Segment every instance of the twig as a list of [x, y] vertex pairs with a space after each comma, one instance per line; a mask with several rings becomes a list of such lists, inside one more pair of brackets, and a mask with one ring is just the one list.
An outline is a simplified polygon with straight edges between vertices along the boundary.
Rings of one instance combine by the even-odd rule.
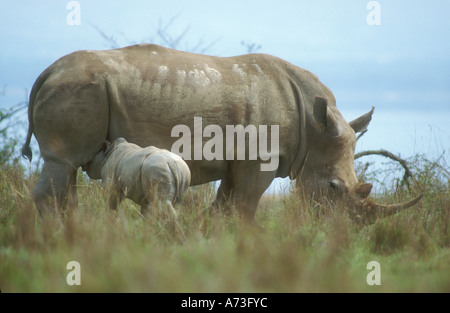
[[364, 167], [359, 176], [360, 178], [364, 177], [365, 174], [367, 170], [370, 165], [369, 161], [368, 163], [367, 161], [365, 165], [364, 166]]
[[119, 48], [120, 46], [119, 44], [113, 36], [109, 36], [99, 28], [99, 27], [92, 23], [90, 23], [93, 28], [97, 31], [102, 38], [106, 41], [110, 48], [115, 49], [115, 48]]
[[394, 154], [386, 150], [382, 149], [378, 150], [373, 150], [365, 151], [355, 154], [354, 158], [355, 160], [361, 157], [369, 155], [380, 155], [391, 159], [400, 163], [403, 168], [404, 168], [405, 172], [404, 177], [403, 175], [403, 180], [407, 186], [407, 187], [410, 192], [410, 187], [409, 185], [408, 178], [411, 178], [414, 182], [414, 183], [420, 187], [418, 183], [415, 179], [405, 160]]

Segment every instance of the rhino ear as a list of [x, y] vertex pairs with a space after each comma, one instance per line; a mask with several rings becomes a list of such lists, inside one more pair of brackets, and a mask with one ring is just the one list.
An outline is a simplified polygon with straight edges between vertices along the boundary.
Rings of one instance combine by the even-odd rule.
[[322, 130], [325, 130], [327, 126], [327, 101], [325, 98], [316, 96], [314, 106], [314, 117], [316, 121], [321, 127]]
[[349, 123], [349, 124], [353, 129], [355, 132], [356, 133], [366, 130], [372, 118], [372, 115], [374, 111], [374, 107], [372, 107], [371, 111], [361, 116], [350, 122]]
[[315, 99], [314, 108], [314, 117], [316, 121], [320, 126], [320, 130], [323, 134], [325, 132], [331, 137], [338, 137], [341, 133], [341, 129], [334, 115], [331, 110], [328, 110], [328, 102], [326, 98], [321, 97], [317, 96]]

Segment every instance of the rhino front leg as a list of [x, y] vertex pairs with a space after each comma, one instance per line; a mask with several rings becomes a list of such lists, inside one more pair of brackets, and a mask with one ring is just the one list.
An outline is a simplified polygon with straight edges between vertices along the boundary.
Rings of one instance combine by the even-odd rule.
[[230, 213], [232, 203], [230, 203], [232, 196], [233, 191], [231, 181], [231, 177], [227, 177], [222, 179], [216, 194], [216, 198], [212, 204], [211, 204], [207, 210], [211, 216], [218, 212]]
[[246, 220], [253, 220], [260, 199], [265, 190], [268, 188], [275, 177], [275, 172], [269, 172], [261, 171], [260, 163], [255, 161], [232, 161], [230, 163], [228, 176], [222, 180], [217, 192], [216, 199], [208, 209], [210, 215], [214, 215], [214, 213], [219, 211], [229, 213], [232, 208], [236, 209], [242, 216]]
[[32, 196], [36, 206], [41, 216], [45, 216], [47, 214], [54, 214], [57, 212], [64, 212], [68, 207], [73, 208], [77, 206], [76, 185], [77, 169], [72, 165], [68, 163], [52, 161], [45, 161], [41, 174], [33, 190]]
[[107, 188], [105, 188], [105, 196], [107, 205], [110, 210], [112, 210], [116, 211], [120, 203], [123, 199], [123, 198], [119, 189], [115, 188], [111, 188], [111, 186], [107, 186], [111, 183], [110, 182], [106, 182]]
[[268, 188], [275, 177], [275, 172], [261, 171], [260, 164], [259, 162], [243, 161], [236, 161], [232, 167], [232, 173], [233, 177], [232, 186], [233, 194], [230, 201], [234, 204], [235, 209], [239, 212], [244, 220], [245, 221], [253, 222], [254, 218], [260, 199], [267, 188]]

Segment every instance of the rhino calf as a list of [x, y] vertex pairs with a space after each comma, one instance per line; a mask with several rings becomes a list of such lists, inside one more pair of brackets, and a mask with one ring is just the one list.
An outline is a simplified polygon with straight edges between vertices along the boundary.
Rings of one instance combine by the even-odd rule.
[[156, 206], [165, 213], [166, 208], [174, 218], [176, 214], [173, 205], [178, 202], [189, 186], [191, 177], [190, 169], [181, 157], [167, 150], [151, 146], [144, 148], [128, 142], [123, 138], [118, 138], [113, 143], [105, 142], [102, 148], [88, 164], [83, 168], [91, 178], [101, 178], [105, 187], [108, 208], [115, 209], [123, 199], [128, 198], [141, 205], [141, 212], [144, 216]]

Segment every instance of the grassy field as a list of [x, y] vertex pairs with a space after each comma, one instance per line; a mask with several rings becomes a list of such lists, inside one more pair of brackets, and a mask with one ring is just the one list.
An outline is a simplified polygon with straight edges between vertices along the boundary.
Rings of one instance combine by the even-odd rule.
[[[235, 215], [210, 218], [204, 233], [200, 230], [202, 223], [201, 212], [214, 198], [214, 190], [208, 186], [192, 188], [181, 204], [177, 208], [184, 237], [170, 225], [157, 218], [145, 220], [138, 214], [138, 206], [126, 199], [116, 213], [106, 210], [100, 184], [79, 178], [79, 207], [63, 218], [59, 216], [43, 220], [37, 214], [30, 202], [32, 188], [36, 180], [36, 175], [26, 175], [22, 169], [3, 165], [0, 172], [0, 288], [2, 292], [450, 292], [450, 189], [448, 169], [416, 156], [412, 165], [418, 183], [412, 186], [412, 194], [424, 192], [424, 199], [415, 207], [367, 226], [358, 225], [347, 217], [344, 209], [321, 208], [297, 195], [265, 195], [261, 201], [256, 220], [259, 227], [243, 225]], [[411, 194], [393, 182], [377, 193], [377, 201], [387, 203], [412, 198]], [[80, 263], [81, 285], [67, 285], [66, 278], [72, 269], [66, 266], [72, 260]], [[371, 271], [366, 265], [371, 261], [379, 261], [381, 285], [368, 285], [366, 279]]]

